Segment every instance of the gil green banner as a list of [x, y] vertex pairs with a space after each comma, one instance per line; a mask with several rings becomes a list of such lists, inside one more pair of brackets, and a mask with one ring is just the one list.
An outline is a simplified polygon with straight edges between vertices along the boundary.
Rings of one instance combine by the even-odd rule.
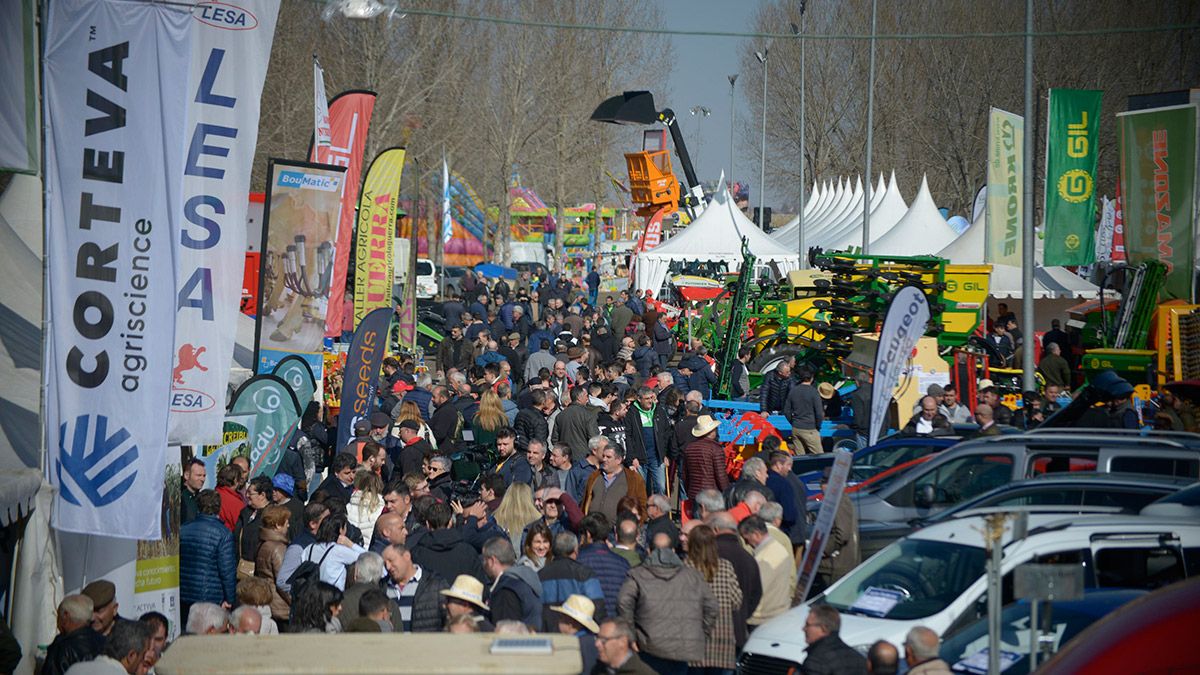
[[1089, 264], [1094, 261], [1095, 204], [1098, 133], [1102, 91], [1093, 90], [1050, 89], [1045, 191], [1045, 239], [1044, 262], [1045, 266], [1073, 266]]
[[985, 220], [985, 261], [1018, 267], [1022, 265], [1023, 202], [1023, 117], [995, 108], [990, 111], [988, 134], [988, 157]]
[[1168, 270], [1163, 294], [1165, 299], [1191, 300], [1194, 254], [1193, 225], [1195, 221], [1197, 142], [1197, 105], [1185, 105], [1118, 114], [1125, 248], [1129, 263], [1134, 264], [1153, 259], [1166, 263]]

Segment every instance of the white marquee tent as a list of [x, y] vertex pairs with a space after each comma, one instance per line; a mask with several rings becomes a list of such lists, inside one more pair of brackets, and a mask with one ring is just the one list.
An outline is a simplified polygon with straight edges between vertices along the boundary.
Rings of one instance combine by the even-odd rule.
[[797, 251], [787, 249], [770, 238], [736, 207], [729, 196], [723, 176], [711, 202], [702, 214], [685, 229], [650, 251], [638, 254], [635, 264], [636, 288], [658, 291], [663, 284], [673, 262], [726, 262], [730, 270], [738, 270], [742, 262], [741, 239], [747, 237], [749, 248], [762, 263], [775, 263], [784, 271], [798, 269], [800, 257]]
[[[891, 231], [907, 212], [909, 208], [903, 198], [893, 171], [878, 201], [873, 198], [870, 222], [871, 230], [871, 244], [876, 243]], [[862, 220], [860, 212], [849, 229], [836, 239], [831, 239], [824, 245], [827, 250], [842, 250], [862, 244]]]
[[879, 239], [870, 249], [870, 254], [898, 256], [933, 255], [950, 244], [958, 237], [958, 233], [947, 222], [938, 209], [929, 191], [926, 178], [923, 176], [920, 188], [910, 208], [888, 233]]

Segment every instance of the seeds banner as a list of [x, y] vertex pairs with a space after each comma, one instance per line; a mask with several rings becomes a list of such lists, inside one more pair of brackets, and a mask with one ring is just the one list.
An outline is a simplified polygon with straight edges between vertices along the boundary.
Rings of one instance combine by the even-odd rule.
[[175, 246], [178, 293], [171, 392], [169, 439], [172, 444], [203, 445], [219, 441], [233, 354], [244, 279], [248, 194], [259, 125], [261, 93], [267, 70], [279, 4], [276, 0], [233, 0], [197, 3], [192, 14], [193, 39], [187, 89], [186, 161], [182, 174], [182, 219]]
[[369, 313], [358, 326], [348, 351], [344, 375], [337, 435], [337, 448], [343, 448], [351, 439], [354, 423], [369, 416], [372, 409], [387, 341], [388, 331], [393, 313], [390, 308], [381, 308]]
[[985, 216], [986, 262], [1020, 267], [1022, 263], [1022, 233], [1025, 227], [1023, 209], [1023, 117], [992, 107], [989, 120], [988, 141], [988, 157]]
[[174, 237], [182, 212], [180, 189], [183, 172], [188, 94], [186, 77], [192, 56], [193, 18], [188, 6], [96, 0], [58, 0], [47, 5], [44, 51], [46, 257], [47, 277], [45, 349], [47, 474], [57, 493], [52, 524], [61, 531], [156, 541], [162, 537], [159, 505], [162, 501], [176, 310]]
[[1163, 298], [1191, 300], [1194, 259], [1194, 229], [1197, 192], [1197, 105], [1192, 104], [1118, 114], [1121, 153], [1121, 194], [1126, 255], [1130, 264], [1138, 264], [1146, 260], [1159, 260], [1168, 266]]
[[382, 152], [372, 161], [363, 182], [359, 204], [355, 251], [355, 276], [353, 306], [353, 325], [342, 325], [342, 331], [352, 331], [368, 313], [379, 308], [392, 306], [394, 270], [394, 242], [399, 201], [400, 184], [405, 155], [404, 148], [391, 148]]
[[1073, 266], [1089, 264], [1094, 260], [1095, 196], [1099, 121], [1102, 91], [1053, 89], [1050, 92], [1045, 191], [1045, 239], [1044, 262], [1045, 266]]

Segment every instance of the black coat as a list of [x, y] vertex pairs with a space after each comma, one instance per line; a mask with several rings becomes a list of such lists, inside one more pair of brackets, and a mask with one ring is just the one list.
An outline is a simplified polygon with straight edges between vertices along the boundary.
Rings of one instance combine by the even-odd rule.
[[100, 654], [106, 642], [105, 637], [97, 632], [88, 625], [71, 632], [57, 635], [47, 649], [44, 665], [41, 671], [42, 675], [62, 675], [75, 663], [90, 661]]
[[413, 600], [410, 631], [415, 632], [443, 632], [448, 617], [445, 598], [440, 592], [450, 587], [442, 577], [430, 570], [423, 568], [423, 575]]
[[763, 415], [773, 412], [782, 411], [795, 382], [791, 377], [779, 377], [777, 373], [772, 373], [764, 377], [760, 389], [760, 407]]
[[448, 401], [436, 408], [430, 419], [430, 427], [440, 451], [444, 451], [448, 455], [453, 449], [453, 445], [459, 430], [459, 418], [457, 409], [452, 401]]
[[[673, 431], [673, 425], [661, 403], [655, 406], [654, 417], [654, 431], [656, 448], [660, 460], [667, 458], [675, 459], [678, 454]], [[640, 414], [635, 405], [631, 406], [625, 417], [626, 442], [626, 461], [629, 462], [635, 459], [642, 463], [647, 461], [645, 442], [642, 433]]]
[[843, 642], [838, 635], [834, 634], [817, 640], [806, 648], [807, 655], [803, 665], [803, 672], [807, 675], [858, 675], [867, 673], [866, 659], [854, 649]]
[[489, 583], [483, 570], [478, 551], [464, 540], [459, 530], [452, 528], [432, 531], [420, 539], [411, 551], [413, 560], [423, 568], [440, 576], [444, 579], [453, 579], [462, 574], [469, 574], [484, 583]]
[[531, 407], [519, 410], [515, 419], [513, 428], [517, 435], [516, 444], [522, 449], [527, 448], [529, 441], [536, 439], [548, 444], [549, 436], [548, 418], [539, 410]]

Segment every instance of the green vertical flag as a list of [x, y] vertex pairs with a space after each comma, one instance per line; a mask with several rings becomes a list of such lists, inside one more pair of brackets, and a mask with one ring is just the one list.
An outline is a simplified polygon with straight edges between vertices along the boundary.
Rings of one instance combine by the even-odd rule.
[[1023, 117], [993, 107], [990, 112], [988, 136], [988, 156], [985, 221], [985, 261], [1018, 267], [1022, 266], [1023, 198]]
[[1095, 197], [1098, 133], [1102, 91], [1093, 90], [1050, 89], [1045, 194], [1045, 241], [1044, 262], [1046, 266], [1073, 266], [1089, 264], [1094, 261]]
[[1197, 105], [1191, 104], [1118, 114], [1125, 246], [1130, 265], [1153, 259], [1165, 263], [1168, 269], [1164, 291], [1165, 298], [1191, 300], [1194, 259], [1194, 235], [1197, 181]]

